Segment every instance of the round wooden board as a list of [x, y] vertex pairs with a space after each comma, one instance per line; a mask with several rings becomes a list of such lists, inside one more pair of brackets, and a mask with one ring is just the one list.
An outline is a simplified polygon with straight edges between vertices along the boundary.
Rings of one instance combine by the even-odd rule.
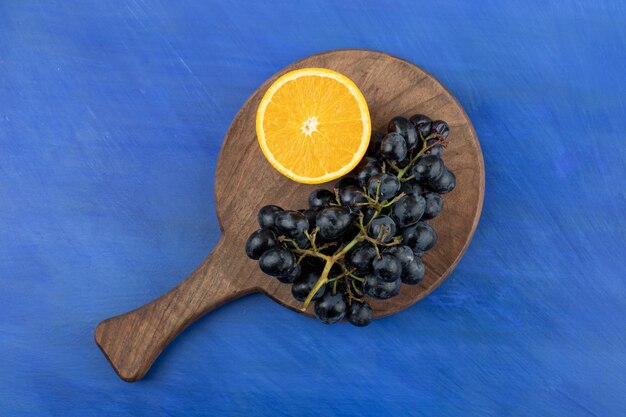
[[[431, 222], [439, 237], [437, 245], [423, 257], [427, 274], [419, 286], [403, 285], [400, 295], [384, 302], [372, 301], [376, 318], [392, 314], [413, 304], [436, 288], [451, 272], [468, 246], [479, 220], [484, 192], [484, 166], [479, 144], [468, 117], [453, 96], [433, 77], [409, 62], [383, 53], [363, 50], [339, 50], [314, 55], [292, 64], [265, 82], [243, 105], [228, 131], [218, 160], [215, 184], [217, 212], [223, 236], [212, 252], [191, 275], [170, 291], [151, 302], [132, 311], [102, 321], [95, 330], [95, 341], [120, 377], [127, 381], [136, 381], [142, 378], [163, 349], [190, 324], [209, 311], [240, 296], [257, 291], [263, 292], [286, 307], [299, 312], [301, 304], [292, 298], [289, 286], [261, 273], [258, 264], [245, 256], [245, 243], [249, 234], [258, 228], [257, 213], [260, 207], [267, 204], [276, 204], [288, 209], [306, 208], [309, 193], [318, 186], [298, 184], [283, 176], [270, 166], [261, 152], [255, 134], [256, 109], [263, 95], [272, 82], [285, 72], [303, 67], [322, 67], [336, 70], [350, 77], [362, 91], [369, 105], [374, 128], [384, 129], [386, 122], [395, 115], [425, 114], [433, 118], [446, 120], [451, 127], [450, 144], [444, 154], [444, 162], [456, 174], [457, 188], [445, 196], [444, 211]], [[312, 306], [304, 314], [311, 315]]]
[[[403, 285], [400, 295], [387, 301], [371, 300], [376, 318], [392, 314], [413, 304], [434, 290], [452, 271], [467, 248], [478, 223], [483, 202], [485, 178], [483, 158], [478, 140], [468, 117], [459, 103], [446, 88], [431, 75], [410, 62], [388, 54], [373, 51], [348, 49], [325, 52], [305, 58], [281, 70], [256, 90], [240, 110], [227, 133], [218, 161], [215, 188], [217, 212], [224, 235], [224, 246], [231, 246], [241, 259], [241, 266], [233, 278], [247, 286], [251, 284], [288, 308], [300, 312], [301, 304], [291, 296], [289, 285], [282, 284], [260, 272], [257, 262], [246, 259], [243, 255], [246, 237], [258, 227], [256, 216], [259, 207], [268, 204], [275, 204], [287, 209], [307, 208], [307, 197], [312, 190], [319, 187], [332, 188], [332, 183], [317, 185], [298, 184], [281, 175], [271, 167], [261, 152], [255, 134], [256, 109], [266, 90], [281, 74], [296, 69], [310, 67], [328, 68], [343, 73], [355, 82], [365, 96], [369, 106], [373, 129], [384, 130], [388, 121], [395, 115], [409, 116], [418, 113], [447, 121], [450, 126], [449, 145], [444, 152], [443, 161], [457, 176], [457, 188], [446, 196], [443, 213], [430, 222], [438, 233], [438, 244], [422, 258], [426, 266], [426, 277], [419, 286]], [[312, 315], [311, 308], [304, 314]]]

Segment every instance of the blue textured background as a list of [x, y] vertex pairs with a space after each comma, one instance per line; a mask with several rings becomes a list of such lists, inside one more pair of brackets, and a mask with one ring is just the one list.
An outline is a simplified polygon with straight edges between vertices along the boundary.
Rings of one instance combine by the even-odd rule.
[[[0, 415], [16, 415], [342, 415], [623, 416], [626, 412], [626, 169], [626, 3], [618, 1], [514, 1], [370, 2], [305, 1], [245, 2], [228, 6], [216, 1], [5, 1], [0, 2]], [[295, 60], [320, 51], [348, 47], [369, 48], [393, 53], [412, 61], [434, 74], [457, 96], [474, 123], [484, 151], [487, 183], [483, 216], [472, 245], [452, 276], [431, 296], [414, 307], [360, 330], [346, 325], [328, 327], [283, 308], [261, 295], [250, 296], [216, 311], [195, 324], [164, 353], [143, 382], [128, 385], [117, 378], [93, 342], [92, 331], [100, 319], [132, 309], [167, 290], [190, 272], [218, 241], [212, 180], [222, 137], [242, 103], [268, 76]]]

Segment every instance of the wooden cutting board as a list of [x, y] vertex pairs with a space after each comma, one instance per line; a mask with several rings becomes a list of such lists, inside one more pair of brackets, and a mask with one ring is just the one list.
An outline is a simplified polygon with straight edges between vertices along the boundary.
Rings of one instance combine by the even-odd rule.
[[[477, 138], [470, 121], [459, 103], [435, 78], [410, 62], [381, 52], [349, 49], [326, 52], [305, 58], [283, 69], [260, 86], [244, 104], [227, 132], [217, 164], [215, 183], [215, 201], [222, 237], [211, 253], [187, 279], [159, 298], [135, 310], [103, 321], [96, 327], [95, 340], [119, 376], [126, 381], [137, 381], [143, 377], [162, 350], [187, 326], [206, 313], [225, 303], [252, 292], [262, 292], [288, 308], [298, 312], [301, 304], [292, 298], [289, 286], [261, 273], [256, 262], [245, 257], [245, 242], [250, 233], [257, 229], [257, 211], [262, 205], [275, 204], [287, 209], [307, 208], [308, 193], [319, 186], [298, 184], [281, 175], [269, 165], [259, 148], [255, 133], [256, 109], [267, 88], [283, 73], [299, 68], [320, 67], [336, 70], [351, 78], [364, 94], [370, 109], [373, 127], [383, 130], [388, 120], [397, 115], [408, 117], [416, 112], [447, 121], [450, 126], [449, 145], [443, 155], [444, 162], [457, 176], [457, 188], [445, 197], [444, 211], [431, 222], [439, 237], [437, 245], [423, 257], [427, 274], [419, 286], [403, 285], [400, 295], [387, 301], [371, 301], [377, 319], [392, 314], [413, 304], [434, 290], [451, 272], [467, 248], [478, 223], [482, 207], [485, 180], [483, 158]], [[332, 184], [322, 184], [323, 188], [332, 188]], [[303, 314], [312, 315], [311, 307]]]

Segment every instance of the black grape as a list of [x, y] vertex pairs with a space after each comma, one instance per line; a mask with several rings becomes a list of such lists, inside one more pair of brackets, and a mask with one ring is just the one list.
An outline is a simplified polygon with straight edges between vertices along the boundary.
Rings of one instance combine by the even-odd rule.
[[309, 224], [305, 215], [297, 211], [283, 211], [277, 213], [275, 219], [275, 226], [278, 233], [283, 234], [288, 237], [293, 238], [303, 235], [304, 231], [309, 229]]
[[386, 216], [379, 216], [372, 220], [368, 229], [368, 235], [374, 239], [383, 243], [387, 243], [391, 241], [395, 235], [396, 231], [396, 225], [394, 221], [390, 217]]
[[398, 133], [405, 139], [407, 150], [411, 150], [415, 148], [418, 144], [419, 140], [419, 136], [416, 128], [414, 124], [407, 119], [400, 116], [396, 116], [390, 121], [388, 125], [388, 132], [394, 132]]
[[436, 192], [440, 194], [445, 194], [451, 192], [456, 186], [456, 177], [451, 171], [444, 167], [442, 175], [436, 179], [428, 183], [429, 188]]
[[317, 189], [312, 192], [309, 196], [309, 205], [311, 209], [316, 209], [328, 207], [335, 199], [335, 197], [332, 191], [325, 189]]
[[276, 214], [283, 211], [283, 209], [277, 206], [273, 205], [266, 205], [259, 210], [258, 215], [258, 222], [261, 228], [266, 229], [275, 229], [275, 218]]
[[365, 282], [363, 286], [365, 292], [371, 297], [377, 299], [383, 300], [391, 298], [399, 294], [402, 283], [400, 279], [391, 282], [387, 282], [380, 279], [374, 274], [368, 274], [365, 278]]
[[385, 173], [381, 173], [372, 176], [369, 180], [367, 186], [368, 195], [375, 199], [378, 191], [378, 200], [381, 201], [390, 200], [398, 194], [401, 187], [401, 183], [396, 176]]
[[356, 326], [360, 327], [367, 326], [373, 319], [373, 312], [370, 306], [367, 302], [354, 300], [348, 309], [348, 319], [350, 323]]
[[347, 305], [344, 294], [340, 292], [333, 294], [327, 291], [315, 304], [314, 311], [316, 316], [322, 323], [329, 324], [333, 324], [343, 319], [347, 311]]
[[246, 253], [249, 258], [254, 260], [258, 260], [263, 253], [268, 250], [278, 245], [278, 241], [273, 231], [265, 229], [259, 229], [251, 234], [246, 243]]
[[319, 229], [319, 234], [322, 238], [330, 240], [336, 239], [345, 233], [350, 228], [352, 219], [349, 210], [343, 207], [333, 206], [320, 210], [316, 218], [316, 224]]
[[259, 259], [259, 264], [262, 271], [267, 274], [276, 277], [283, 277], [288, 275], [292, 270], [296, 264], [296, 259], [292, 252], [285, 248], [279, 247], [275, 247], [264, 252]]
[[421, 218], [424, 212], [426, 205], [425, 199], [421, 195], [409, 194], [402, 197], [393, 205], [392, 210], [393, 217], [399, 227], [404, 227], [412, 225], [418, 222]]
[[412, 167], [412, 173], [414, 176], [416, 181], [420, 183], [429, 182], [436, 180], [441, 176], [444, 170], [444, 165], [442, 161], [438, 156], [432, 155], [426, 155], [420, 157]]
[[387, 160], [393, 162], [401, 161], [406, 157], [408, 149], [407, 148], [407, 144], [403, 136], [398, 133], [393, 132], [386, 134], [381, 143], [380, 150], [381, 155]]
[[434, 192], [430, 192], [423, 195], [425, 202], [425, 207], [424, 212], [422, 216], [423, 219], [428, 220], [433, 218], [437, 216], [441, 211], [444, 205], [444, 201], [442, 197], [438, 194]]

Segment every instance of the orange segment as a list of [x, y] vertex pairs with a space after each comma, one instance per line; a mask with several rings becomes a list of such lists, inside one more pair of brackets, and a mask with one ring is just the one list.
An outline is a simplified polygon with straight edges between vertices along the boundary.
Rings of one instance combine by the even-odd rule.
[[257, 137], [263, 153], [271, 165], [284, 175], [297, 182], [312, 184], [327, 182], [347, 174], [359, 163], [367, 149], [371, 131], [371, 123], [367, 104], [361, 92], [351, 80], [338, 72], [321, 68], [306, 68], [286, 73], [271, 85], [262, 99], [257, 112], [256, 127]]

